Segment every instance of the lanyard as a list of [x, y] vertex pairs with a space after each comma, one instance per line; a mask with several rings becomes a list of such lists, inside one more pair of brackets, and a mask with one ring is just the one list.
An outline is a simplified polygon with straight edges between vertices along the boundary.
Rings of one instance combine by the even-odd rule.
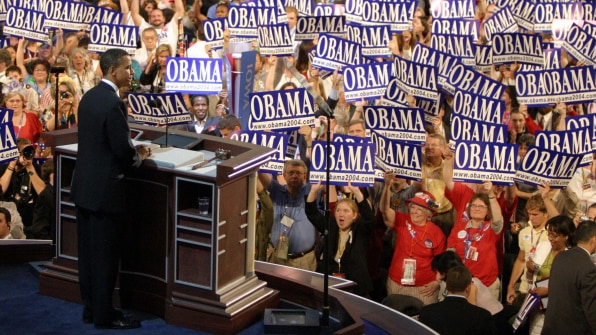
[[543, 233], [546, 230], [543, 228], [538, 236], [536, 243], [534, 245], [533, 232], [533, 228], [531, 231], [531, 243], [532, 249], [531, 247], [530, 253], [534, 253], [537, 247], [537, 246], [540, 242], [540, 238]]
[[406, 225], [409, 231], [409, 232], [411, 239], [411, 245], [409, 254], [410, 258], [414, 258], [412, 256], [413, 247], [419, 243], [417, 242], [424, 240], [424, 238], [426, 234], [428, 226], [428, 224], [425, 224], [425, 228], [422, 236], [420, 240], [416, 239], [417, 232], [416, 234], [416, 232], [412, 227], [410, 223], [406, 221]]
[[472, 246], [473, 242], [477, 241], [477, 242], [481, 241], [484, 236], [484, 232], [480, 236], [479, 233], [484, 231], [485, 227], [485, 226], [489, 224], [490, 223], [486, 222], [479, 227], [477, 232], [476, 232], [472, 238], [470, 237], [471, 233], [471, 228], [467, 228], [466, 231], [467, 231], [466, 238], [464, 242], [464, 263], [467, 259], [469, 248]]

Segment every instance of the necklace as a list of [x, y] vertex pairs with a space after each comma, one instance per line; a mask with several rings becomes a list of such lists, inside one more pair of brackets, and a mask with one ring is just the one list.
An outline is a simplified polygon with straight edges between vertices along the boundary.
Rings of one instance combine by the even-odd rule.
[[18, 138], [22, 127], [23, 121], [24, 112], [22, 110], [21, 112], [20, 119], [17, 133], [16, 134], [16, 138]]

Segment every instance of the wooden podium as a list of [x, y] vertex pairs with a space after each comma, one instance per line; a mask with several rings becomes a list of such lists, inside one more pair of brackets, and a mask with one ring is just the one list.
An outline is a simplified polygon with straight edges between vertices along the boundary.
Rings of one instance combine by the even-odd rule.
[[[125, 308], [145, 311], [164, 318], [167, 323], [219, 334], [233, 334], [261, 319], [265, 308], [276, 307], [279, 302], [279, 291], [268, 288], [265, 282], [257, 278], [254, 267], [254, 246], [256, 198], [256, 172], [261, 164], [268, 161], [273, 149], [211, 136], [176, 131], [176, 133], [203, 139], [196, 149], [209, 159], [218, 148], [230, 150], [232, 158], [194, 171], [186, 167], [165, 167], [156, 160], [148, 160], [128, 178], [128, 203], [127, 224], [124, 230], [124, 249], [119, 280], [114, 297], [114, 302]], [[74, 203], [70, 201], [70, 185], [77, 158], [76, 129], [45, 134], [46, 145], [55, 146], [54, 154], [56, 165], [56, 210], [57, 254], [40, 274], [40, 293], [69, 301], [81, 302], [77, 275], [77, 229]], [[130, 124], [132, 128], [142, 130], [144, 140], [152, 140], [164, 135], [163, 129]], [[199, 214], [197, 197], [211, 198], [209, 214]]]

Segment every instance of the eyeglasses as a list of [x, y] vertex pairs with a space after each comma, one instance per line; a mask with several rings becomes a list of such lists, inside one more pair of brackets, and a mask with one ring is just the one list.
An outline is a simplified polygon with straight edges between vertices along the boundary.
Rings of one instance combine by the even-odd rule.
[[560, 234], [552, 232], [548, 232], [547, 234], [548, 238], [556, 239], [560, 237], [561, 236], [563, 235], [561, 234]]
[[484, 209], [488, 208], [488, 207], [484, 205], [472, 204], [470, 206], [471, 208], [480, 209]]
[[43, 68], [36, 68], [35, 67], [34, 72], [47, 72], [47, 69]]
[[303, 172], [295, 171], [289, 171], [291, 172], [286, 172], [287, 175], [291, 177], [295, 176], [299, 177], [305, 174]]

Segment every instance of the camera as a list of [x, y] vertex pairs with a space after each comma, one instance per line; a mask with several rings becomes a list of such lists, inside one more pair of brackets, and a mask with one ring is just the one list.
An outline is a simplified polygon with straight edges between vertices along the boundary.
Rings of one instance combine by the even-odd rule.
[[36, 152], [34, 146], [32, 145], [28, 145], [22, 149], [21, 154], [25, 159], [30, 160], [34, 158]]
[[583, 213], [580, 217], [580, 221], [589, 221], [590, 219], [588, 215], [584, 214]]
[[69, 96], [68, 92], [64, 91], [63, 90], [60, 94], [60, 98], [62, 99], [66, 99], [70, 97]]

